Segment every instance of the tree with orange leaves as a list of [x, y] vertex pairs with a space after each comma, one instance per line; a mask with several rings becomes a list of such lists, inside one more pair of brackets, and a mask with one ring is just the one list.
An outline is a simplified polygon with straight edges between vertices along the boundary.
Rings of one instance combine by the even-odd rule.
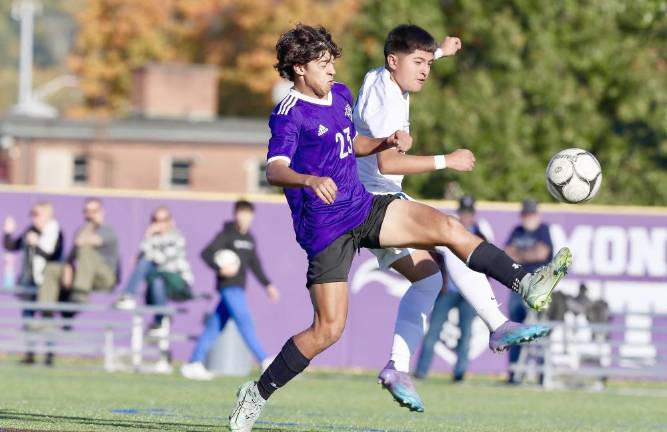
[[272, 103], [270, 93], [279, 76], [272, 70], [275, 62], [275, 42], [280, 34], [298, 22], [326, 25], [334, 34], [341, 34], [351, 22], [360, 0], [142, 0], [88, 0], [85, 7], [77, 16], [80, 26], [75, 51], [70, 60], [71, 69], [81, 78], [84, 105], [74, 110], [73, 114], [99, 114], [106, 115], [123, 113], [127, 108], [132, 70], [150, 62], [179, 62], [212, 64], [220, 67], [220, 113], [230, 115], [259, 115], [270, 111]]

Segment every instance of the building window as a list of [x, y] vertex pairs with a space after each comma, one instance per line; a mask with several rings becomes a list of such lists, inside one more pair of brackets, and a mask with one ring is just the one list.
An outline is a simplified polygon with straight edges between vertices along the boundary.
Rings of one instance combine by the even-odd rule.
[[171, 165], [170, 186], [180, 188], [185, 187], [189, 187], [191, 184], [191, 169], [193, 164], [191, 159], [171, 159]]
[[87, 156], [79, 155], [81, 156], [75, 156], [73, 160], [73, 182], [76, 184], [88, 183], [88, 160]]

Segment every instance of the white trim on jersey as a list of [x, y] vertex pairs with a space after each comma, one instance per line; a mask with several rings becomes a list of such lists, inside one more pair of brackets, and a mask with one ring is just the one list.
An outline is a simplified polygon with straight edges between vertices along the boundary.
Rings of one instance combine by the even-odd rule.
[[319, 105], [332, 106], [332, 92], [330, 91], [327, 95], [326, 99], [313, 98], [302, 93], [298, 91], [293, 87], [290, 91], [290, 95], [300, 99], [307, 102]]
[[298, 100], [294, 95], [288, 94], [283, 100], [280, 104], [279, 110], [278, 111], [278, 115], [287, 115], [292, 107], [295, 105]]
[[270, 158], [266, 161], [266, 165], [268, 166], [271, 163], [278, 160], [283, 160], [287, 162], [289, 166], [290, 162], [291, 164], [291, 160], [289, 157], [281, 155], [277, 155]]

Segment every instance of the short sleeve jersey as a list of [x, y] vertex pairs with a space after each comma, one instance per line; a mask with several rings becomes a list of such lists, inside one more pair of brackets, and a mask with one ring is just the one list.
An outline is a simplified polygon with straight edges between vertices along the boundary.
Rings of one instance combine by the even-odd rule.
[[284, 192], [290, 207], [297, 241], [310, 257], [314, 257], [340, 236], [354, 229], [366, 219], [372, 206], [372, 195], [365, 190], [358, 176], [353, 144], [356, 132], [352, 117], [353, 98], [348, 88], [340, 83], [335, 83], [327, 98], [317, 99], [302, 94], [294, 89], [274, 108], [269, 123], [271, 134], [267, 158], [267, 164], [280, 159], [285, 160], [294, 171], [303, 174], [332, 178], [338, 188], [335, 202], [329, 205], [322, 202], [310, 188], [285, 188]]

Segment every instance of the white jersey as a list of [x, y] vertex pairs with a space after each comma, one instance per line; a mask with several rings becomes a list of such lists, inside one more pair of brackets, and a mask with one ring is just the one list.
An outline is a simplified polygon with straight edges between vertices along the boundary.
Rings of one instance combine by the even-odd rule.
[[[375, 138], [386, 137], [400, 129], [409, 132], [409, 96], [407, 92], [403, 93], [397, 83], [391, 79], [389, 71], [385, 67], [369, 70], [365, 77], [356, 102], [353, 114], [353, 119], [356, 129], [359, 134]], [[362, 183], [368, 191], [375, 194], [386, 193], [397, 193], [402, 191], [402, 185], [403, 175], [385, 175], [379, 172], [376, 154], [357, 158], [357, 170]]]

